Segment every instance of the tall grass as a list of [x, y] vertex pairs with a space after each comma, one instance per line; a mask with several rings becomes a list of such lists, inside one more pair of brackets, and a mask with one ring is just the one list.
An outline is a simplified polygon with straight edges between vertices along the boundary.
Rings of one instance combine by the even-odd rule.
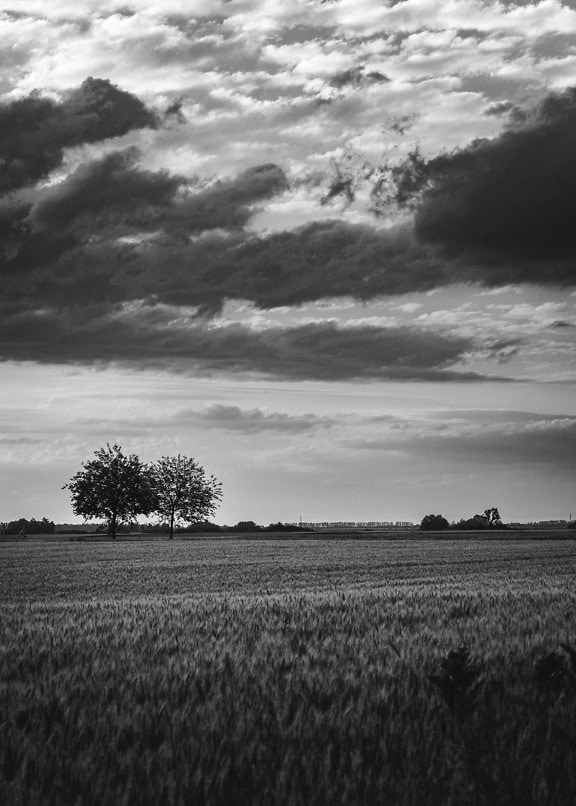
[[7, 804], [99, 804], [315, 804], [568, 804], [576, 799], [576, 707], [571, 650], [576, 636], [574, 579], [576, 548], [572, 542], [426, 541], [200, 541], [173, 543], [2, 545], [0, 648], [0, 802]]

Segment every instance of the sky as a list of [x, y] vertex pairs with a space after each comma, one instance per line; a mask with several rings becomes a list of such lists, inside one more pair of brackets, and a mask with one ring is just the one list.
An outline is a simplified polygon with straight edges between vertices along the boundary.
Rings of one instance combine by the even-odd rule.
[[0, 520], [30, 517], [75, 521], [65, 483], [108, 442], [147, 461], [180, 454], [193, 457], [222, 483], [223, 499], [214, 521], [414, 521], [434, 512], [456, 521], [496, 505], [504, 521], [568, 518], [576, 506], [576, 2], [464, 0], [136, 0], [2, 0], [0, 15]]

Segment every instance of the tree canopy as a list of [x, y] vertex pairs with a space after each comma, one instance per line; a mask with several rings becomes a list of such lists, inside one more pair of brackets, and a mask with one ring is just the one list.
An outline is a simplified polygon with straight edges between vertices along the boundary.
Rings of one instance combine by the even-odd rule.
[[496, 507], [486, 509], [482, 514], [475, 514], [472, 518], [459, 520], [455, 527], [462, 530], [476, 530], [499, 529], [504, 528], [502, 522], [499, 511]]
[[212, 476], [208, 477], [203, 468], [193, 459], [179, 454], [174, 457], [163, 457], [149, 467], [154, 498], [153, 512], [169, 523], [169, 538], [173, 538], [174, 525], [181, 522], [194, 523], [207, 518], [214, 513], [222, 496], [220, 483]]
[[153, 511], [154, 499], [149, 471], [136, 455], [125, 456], [119, 444], [108, 445], [94, 452], [95, 458], [83, 463], [83, 469], [76, 473], [64, 488], [70, 489], [73, 512], [85, 518], [104, 518], [108, 525], [108, 531], [115, 539], [119, 525], [134, 520], [139, 514], [148, 514]]
[[427, 514], [422, 520], [420, 526], [420, 530], [427, 531], [439, 531], [448, 529], [450, 525], [447, 519], [443, 516], [439, 514]]
[[66, 486], [70, 491], [74, 513], [85, 518], [105, 518], [109, 533], [115, 538], [120, 525], [136, 519], [138, 515], [155, 514], [169, 524], [170, 536], [172, 539], [175, 523], [198, 523], [213, 514], [221, 498], [221, 484], [212, 476], [207, 476], [204, 470], [194, 459], [183, 456], [165, 457], [151, 464], [143, 464], [136, 455], [126, 456], [118, 444], [107, 444], [106, 448], [95, 451], [95, 458], [83, 464], [83, 469], [74, 475]]

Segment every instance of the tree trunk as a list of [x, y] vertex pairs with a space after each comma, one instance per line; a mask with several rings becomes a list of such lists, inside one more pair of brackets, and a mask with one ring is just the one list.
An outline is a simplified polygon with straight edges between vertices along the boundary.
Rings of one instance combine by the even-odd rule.
[[116, 514], [113, 514], [113, 515], [110, 522], [110, 530], [112, 539], [116, 539], [117, 525], [117, 518]]
[[173, 539], [174, 523], [174, 511], [172, 508], [170, 522], [170, 526], [169, 539], [171, 540]]

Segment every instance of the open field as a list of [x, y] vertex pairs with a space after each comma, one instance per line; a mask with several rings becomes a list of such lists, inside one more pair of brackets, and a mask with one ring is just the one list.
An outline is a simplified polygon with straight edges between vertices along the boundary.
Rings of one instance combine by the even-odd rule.
[[[566, 804], [576, 801], [576, 661], [568, 650], [576, 644], [576, 541], [551, 535], [515, 535], [484, 540], [477, 537], [386, 539], [262, 538], [100, 541], [25, 541], [0, 544], [0, 801], [5, 804], [99, 804], [331, 804]], [[470, 662], [465, 654], [446, 656], [463, 645], [470, 649]]]

